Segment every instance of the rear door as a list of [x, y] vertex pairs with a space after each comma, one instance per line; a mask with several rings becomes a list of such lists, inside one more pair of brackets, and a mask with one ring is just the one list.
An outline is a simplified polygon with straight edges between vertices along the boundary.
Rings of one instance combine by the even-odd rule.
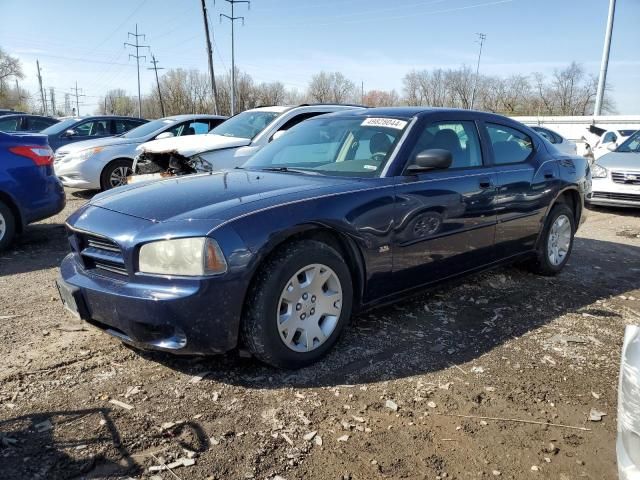
[[395, 287], [402, 290], [422, 285], [490, 263], [494, 260], [494, 242], [496, 223], [495, 205], [496, 177], [492, 167], [487, 160], [487, 154], [481, 143], [477, 123], [471, 119], [460, 120], [454, 117], [426, 123], [409, 157], [408, 166], [418, 152], [428, 149], [444, 149], [452, 152], [453, 162], [450, 168], [403, 176], [397, 186], [394, 219], [393, 274]]
[[541, 141], [535, 137], [513, 126], [502, 124], [485, 122], [483, 131], [491, 152], [491, 157], [497, 177], [497, 193], [495, 198], [497, 213], [496, 249], [500, 257], [504, 258], [534, 249], [546, 209], [559, 185], [559, 173], [557, 163], [552, 159]]

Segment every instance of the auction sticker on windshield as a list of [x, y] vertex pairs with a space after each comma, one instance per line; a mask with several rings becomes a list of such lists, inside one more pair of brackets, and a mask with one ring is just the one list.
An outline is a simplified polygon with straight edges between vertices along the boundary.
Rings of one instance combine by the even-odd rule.
[[367, 118], [362, 122], [361, 126], [368, 126], [383, 127], [392, 128], [396, 129], [401, 130], [407, 125], [407, 121], [391, 118]]

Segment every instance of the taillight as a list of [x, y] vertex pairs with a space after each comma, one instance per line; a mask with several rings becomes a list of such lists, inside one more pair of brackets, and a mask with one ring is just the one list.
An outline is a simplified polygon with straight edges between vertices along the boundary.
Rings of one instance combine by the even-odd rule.
[[8, 148], [12, 153], [29, 158], [38, 166], [48, 166], [53, 164], [53, 152], [51, 148], [47, 146], [33, 146], [28, 145], [24, 146], [19, 146]]

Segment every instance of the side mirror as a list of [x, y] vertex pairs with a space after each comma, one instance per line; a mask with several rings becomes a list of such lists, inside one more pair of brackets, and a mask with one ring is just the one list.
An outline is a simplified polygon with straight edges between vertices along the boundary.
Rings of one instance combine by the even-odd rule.
[[163, 132], [161, 133], [154, 138], [158, 140], [161, 139], [174, 137], [174, 134], [171, 132]]
[[66, 137], [72, 137], [78, 134], [77, 133], [75, 130], [71, 129], [65, 131], [63, 136]]
[[616, 142], [610, 142], [612, 143], [608, 143], [606, 147], [607, 149], [608, 150], [612, 152], [616, 150], [617, 149], [617, 145]]
[[452, 155], [450, 151], [442, 149], [429, 149], [419, 152], [415, 157], [411, 165], [406, 170], [410, 173], [418, 173], [424, 171], [435, 169], [445, 169], [450, 167], [452, 163]]
[[287, 130], [280, 130], [276, 132], [272, 135], [271, 141], [277, 140], [279, 138], [280, 138], [287, 133]]

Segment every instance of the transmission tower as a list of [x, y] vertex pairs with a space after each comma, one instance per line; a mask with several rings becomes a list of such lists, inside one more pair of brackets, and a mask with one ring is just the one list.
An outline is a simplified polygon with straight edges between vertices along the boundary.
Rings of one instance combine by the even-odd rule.
[[235, 68], [234, 27], [236, 20], [241, 20], [243, 25], [245, 20], [243, 16], [236, 17], [234, 14], [234, 7], [236, 3], [245, 3], [250, 8], [250, 0], [224, 0], [231, 4], [231, 16], [224, 14], [220, 14], [220, 22], [224, 18], [228, 19], [231, 23], [231, 53], [232, 57], [231, 66], [231, 115], [235, 115]]
[[135, 39], [135, 44], [124, 42], [125, 47], [129, 46], [135, 48], [137, 54], [129, 54], [129, 58], [134, 57], [137, 63], [137, 76], [138, 98], [138, 117], [141, 117], [141, 100], [140, 77], [140, 64], [139, 62], [140, 58], [144, 58], [146, 62], [146, 56], [142, 55], [139, 55], [139, 48], [151, 48], [147, 45], [139, 45], [139, 38], [141, 37], [145, 38], [145, 34], [139, 34], [138, 29], [137, 22], [135, 28], [135, 33], [128, 32], [128, 37], [132, 35]]

